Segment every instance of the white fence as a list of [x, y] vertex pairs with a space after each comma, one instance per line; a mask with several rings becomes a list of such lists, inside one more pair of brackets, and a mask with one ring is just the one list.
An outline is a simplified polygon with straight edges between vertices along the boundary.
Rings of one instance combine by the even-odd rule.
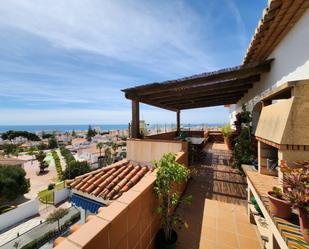
[[54, 205], [56, 205], [60, 203], [68, 198], [70, 194], [70, 190], [66, 188], [64, 188], [60, 190], [55, 190], [54, 193]]
[[35, 199], [25, 203], [10, 211], [0, 215], [0, 231], [20, 222], [39, 213], [39, 200]]

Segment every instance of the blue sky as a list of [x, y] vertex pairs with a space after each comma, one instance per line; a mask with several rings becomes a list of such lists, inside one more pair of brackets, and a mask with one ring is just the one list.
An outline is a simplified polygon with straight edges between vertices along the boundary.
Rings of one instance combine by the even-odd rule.
[[[241, 64], [245, 52], [267, 1], [263, 0], [250, 1], [246, 0], [169, 0], [151, 0], [147, 1], [139, 0], [44, 0], [2, 0], [0, 6], [0, 125], [15, 124], [51, 124], [90, 123], [115, 124], [128, 123], [131, 113], [130, 102], [124, 98], [121, 89], [141, 84], [164, 81]], [[182, 123], [222, 123], [228, 120], [228, 109], [221, 107], [188, 110], [182, 113]], [[141, 117], [149, 123], [175, 123], [175, 113], [148, 106], [141, 105]]]

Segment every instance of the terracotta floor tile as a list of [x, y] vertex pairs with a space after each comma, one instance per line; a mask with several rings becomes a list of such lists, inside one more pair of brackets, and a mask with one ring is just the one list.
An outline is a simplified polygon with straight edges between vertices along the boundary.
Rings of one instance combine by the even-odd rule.
[[236, 224], [234, 220], [233, 220], [231, 216], [230, 218], [218, 218], [217, 221], [217, 228], [220, 230], [225, 230], [225, 231], [227, 230], [236, 231]]
[[203, 238], [204, 239], [212, 241], [217, 241], [217, 231], [216, 229], [206, 228], [206, 229], [204, 228], [201, 234], [201, 235]]
[[206, 216], [204, 217], [203, 218], [203, 223], [202, 221], [203, 226], [210, 227], [214, 229], [217, 227], [217, 221], [216, 217], [210, 216]]
[[211, 208], [207, 207], [205, 208], [204, 209], [203, 214], [206, 216], [211, 216], [216, 217], [220, 214], [219, 213], [218, 209], [214, 208]]
[[220, 230], [217, 230], [217, 238], [219, 238], [221, 239], [218, 239], [217, 244], [220, 248], [221, 245], [225, 246], [236, 247], [236, 248], [238, 247], [238, 243], [236, 234], [234, 233], [224, 231]]
[[246, 237], [240, 236], [238, 237], [240, 249], [249, 249], [247, 248], [254, 249], [260, 249], [262, 248], [259, 242], [257, 241], [259, 240], [254, 240]]
[[239, 235], [251, 238], [254, 237], [252, 238], [257, 238], [257, 236], [256, 232], [254, 228], [254, 225], [241, 223], [236, 223], [237, 225], [237, 230], [239, 234]]
[[179, 238], [178, 249], [205, 249], [209, 248], [214, 249], [240, 249], [239, 241], [239, 237], [242, 236], [242, 248], [251, 249], [255, 249], [250, 245], [246, 244], [248, 238], [254, 245], [260, 245], [254, 227], [247, 222], [246, 199], [246, 184], [234, 184], [236, 183], [245, 183], [245, 178], [241, 176], [231, 167], [206, 162], [200, 165], [193, 165], [194, 169], [199, 173], [188, 183], [186, 190], [186, 194], [192, 195], [194, 200], [192, 206], [188, 206], [180, 204], [177, 209], [177, 213], [182, 215], [189, 224], [189, 229], [177, 230]]
[[216, 247], [216, 243], [213, 241], [208, 240], [204, 239], [203, 238], [200, 242], [199, 247], [199, 249], [215, 249]]
[[242, 223], [249, 224], [249, 221], [247, 216], [245, 215], [243, 215], [235, 214], [235, 221], [238, 223]]

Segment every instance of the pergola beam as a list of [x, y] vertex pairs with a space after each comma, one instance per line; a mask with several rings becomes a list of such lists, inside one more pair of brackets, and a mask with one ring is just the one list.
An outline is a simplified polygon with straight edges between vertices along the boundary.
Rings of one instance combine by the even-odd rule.
[[138, 138], [139, 136], [140, 131], [139, 122], [140, 124], [139, 115], [139, 102], [135, 100], [132, 100], [132, 121], [131, 130], [132, 138]]
[[[254, 82], [258, 82], [260, 79], [260, 75], [256, 74], [258, 75], [254, 75], [247, 77], [239, 79], [234, 79], [226, 81], [219, 81], [193, 86], [195, 87], [177, 88], [172, 88], [163, 92], [151, 94], [147, 95], [147, 98], [155, 99], [159, 99], [167, 97], [178, 96], [203, 92], [206, 91], [216, 91], [219, 89], [226, 91], [240, 87], [246, 87], [250, 88]], [[144, 96], [142, 95], [144, 94], [137, 95], [141, 97]]]

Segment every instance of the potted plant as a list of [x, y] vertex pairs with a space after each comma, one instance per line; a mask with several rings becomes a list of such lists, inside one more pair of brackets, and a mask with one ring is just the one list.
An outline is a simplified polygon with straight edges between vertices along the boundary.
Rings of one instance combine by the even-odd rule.
[[309, 167], [308, 165], [302, 168], [295, 168], [297, 169], [287, 167], [286, 164], [281, 169], [283, 172], [283, 185], [287, 199], [292, 203], [293, 207], [298, 210], [299, 221], [301, 230], [306, 241], [309, 242], [309, 183]]
[[177, 224], [182, 224], [187, 228], [188, 226], [186, 222], [182, 220], [180, 216], [174, 212], [175, 207], [181, 202], [190, 203], [192, 198], [191, 196], [180, 198], [181, 194], [177, 191], [175, 189], [176, 184], [181, 184], [188, 180], [190, 176], [190, 170], [185, 166], [176, 162], [176, 154], [169, 153], [164, 155], [160, 161], [155, 161], [154, 165], [157, 170], [156, 180], [155, 185], [155, 191], [159, 199], [159, 205], [157, 209], [158, 212], [161, 216], [161, 223], [162, 227], [159, 231], [156, 236], [156, 244], [157, 248], [164, 249], [170, 249], [175, 248], [177, 239], [177, 234], [173, 227]]
[[225, 143], [229, 150], [230, 150], [234, 149], [232, 148], [231, 137], [233, 132], [230, 124], [227, 124], [221, 128], [221, 131], [224, 139], [224, 143]]
[[271, 214], [282, 218], [287, 219], [291, 217], [291, 205], [290, 201], [286, 200], [285, 199], [283, 193], [281, 189], [277, 187], [273, 187], [273, 190], [268, 192], [269, 203], [270, 205], [269, 206]]

